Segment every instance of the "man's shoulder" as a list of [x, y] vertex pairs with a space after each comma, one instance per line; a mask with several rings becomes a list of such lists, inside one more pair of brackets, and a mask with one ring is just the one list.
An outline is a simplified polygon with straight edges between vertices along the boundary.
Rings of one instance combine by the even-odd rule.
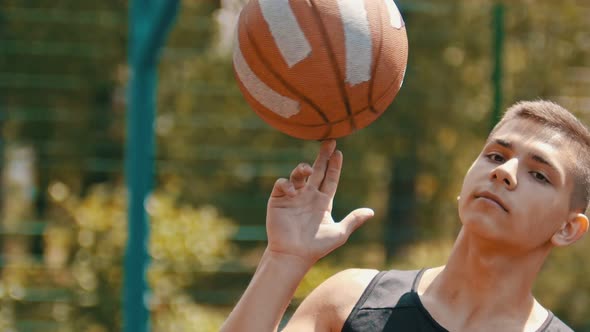
[[354, 268], [350, 268], [341, 271], [335, 274], [325, 281], [337, 284], [343, 282], [347, 284], [351, 282], [355, 283], [362, 286], [363, 285], [365, 286], [369, 284], [374, 277], [381, 271], [376, 269]]
[[350, 303], [354, 304], [374, 278], [379, 274], [380, 270], [372, 269], [350, 268], [336, 273], [324, 281], [316, 290], [326, 296], [326, 300], [332, 300], [329, 302], [340, 303]]
[[[363, 269], [351, 268], [336, 273], [324, 281], [309, 294], [302, 302], [294, 314], [289, 325], [298, 326], [293, 324], [310, 319], [323, 326], [329, 326], [331, 330], [340, 330], [343, 324], [367, 286], [380, 271], [372, 269]], [[317, 315], [319, 311], [323, 315]]]
[[360, 289], [364, 290], [372, 283], [386, 282], [387, 281], [399, 284], [409, 284], [410, 288], [421, 270], [398, 270], [394, 269], [388, 270], [366, 269], [358, 268], [350, 268], [339, 272], [327, 279], [323, 284], [324, 287], [334, 290], [339, 289], [346, 289], [350, 287], [356, 292]]

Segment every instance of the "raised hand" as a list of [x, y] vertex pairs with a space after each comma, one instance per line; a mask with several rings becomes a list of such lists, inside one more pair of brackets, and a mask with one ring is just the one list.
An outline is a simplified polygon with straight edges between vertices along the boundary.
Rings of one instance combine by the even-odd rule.
[[352, 212], [339, 223], [335, 223], [331, 215], [334, 197], [337, 189], [341, 171], [343, 158], [342, 153], [336, 149], [335, 139], [322, 142], [320, 150], [313, 166], [303, 163], [297, 166], [292, 172], [289, 179], [283, 178], [277, 180], [275, 184], [268, 202], [266, 223], [268, 238], [268, 251], [277, 254], [296, 256], [305, 262], [311, 264], [346, 242], [352, 232], [373, 215], [373, 211], [367, 208], [357, 209]]

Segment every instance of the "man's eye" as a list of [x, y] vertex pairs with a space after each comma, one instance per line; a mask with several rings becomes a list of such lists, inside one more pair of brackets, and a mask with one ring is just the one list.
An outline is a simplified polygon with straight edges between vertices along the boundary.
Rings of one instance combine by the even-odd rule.
[[491, 161], [496, 162], [504, 162], [504, 160], [503, 156], [497, 153], [491, 153], [485, 156]]
[[535, 179], [541, 182], [545, 183], [549, 183], [549, 181], [546, 176], [541, 173], [533, 171], [532, 170], [531, 174]]

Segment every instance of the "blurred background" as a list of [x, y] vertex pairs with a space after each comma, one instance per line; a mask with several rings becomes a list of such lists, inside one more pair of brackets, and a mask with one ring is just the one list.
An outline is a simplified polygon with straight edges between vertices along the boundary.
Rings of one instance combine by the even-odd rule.
[[[85, 1], [69, 0], [4, 0], [0, 6], [0, 331], [76, 331], [101, 332], [122, 330], [124, 257], [127, 234], [127, 200], [124, 169], [126, 129], [127, 88], [130, 77], [128, 54], [129, 3], [122, 0]], [[583, 0], [531, 0], [498, 2], [479, 0], [397, 0], [408, 30], [410, 53], [405, 83], [395, 101], [382, 117], [367, 128], [337, 142], [346, 159], [333, 215], [338, 220], [360, 205], [374, 208], [376, 217], [353, 235], [348, 243], [318, 263], [301, 283], [286, 318], [311, 289], [336, 271], [352, 267], [411, 269], [443, 264], [459, 228], [455, 199], [466, 171], [478, 153], [499, 111], [521, 99], [552, 98], [590, 124], [590, 2]], [[155, 188], [146, 205], [150, 220], [149, 252], [151, 259], [148, 275], [151, 294], [147, 299], [153, 331], [216, 331], [249, 282], [265, 244], [265, 207], [273, 183], [302, 161], [312, 162], [319, 144], [293, 139], [270, 128], [247, 106], [235, 83], [231, 63], [233, 35], [237, 15], [246, 0], [184, 0], [158, 62]], [[556, 250], [542, 271], [535, 288], [537, 298], [577, 331], [590, 331], [590, 238], [571, 247]]]

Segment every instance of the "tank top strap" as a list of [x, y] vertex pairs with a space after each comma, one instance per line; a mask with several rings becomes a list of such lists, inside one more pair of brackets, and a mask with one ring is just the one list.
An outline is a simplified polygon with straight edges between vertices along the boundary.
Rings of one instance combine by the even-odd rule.
[[417, 292], [418, 286], [421, 279], [423, 275], [426, 270], [426, 268], [422, 268], [424, 269], [420, 269], [416, 275], [413, 281], [411, 289], [412, 292]]

